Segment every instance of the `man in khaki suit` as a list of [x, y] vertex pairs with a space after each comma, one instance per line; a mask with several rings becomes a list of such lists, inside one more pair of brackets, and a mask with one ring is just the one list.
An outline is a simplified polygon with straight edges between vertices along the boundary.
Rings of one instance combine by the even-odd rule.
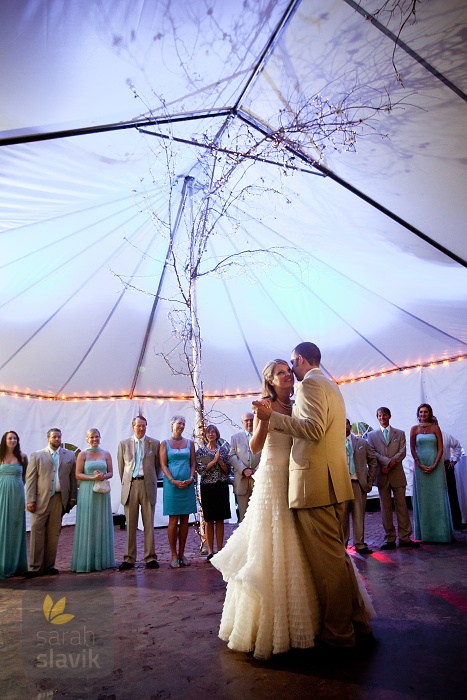
[[301, 383], [298, 388], [292, 417], [274, 412], [262, 401], [253, 402], [259, 420], [269, 420], [269, 430], [278, 430], [294, 437], [289, 466], [289, 506], [293, 509], [297, 526], [317, 589], [323, 612], [323, 625], [320, 636], [323, 643], [331, 647], [355, 647], [357, 634], [364, 641], [372, 640], [371, 628], [358, 587], [352, 564], [345, 548], [340, 519], [344, 502], [354, 498], [345, 453], [345, 436], [346, 414], [343, 399], [337, 386], [323, 375], [319, 369], [321, 354], [318, 347], [312, 343], [305, 342], [298, 345], [292, 352], [291, 363], [294, 374]]
[[253, 455], [249, 446], [249, 439], [252, 434], [254, 417], [252, 413], [245, 413], [242, 417], [242, 423], [244, 427], [244, 431], [232, 435], [231, 439], [229, 456], [231, 465], [234, 469], [234, 492], [237, 499], [239, 514], [239, 523], [243, 520], [254, 485], [254, 481], [253, 476], [260, 461], [261, 453]]
[[375, 453], [366, 440], [353, 434], [350, 421], [346, 420], [346, 438], [347, 460], [354, 496], [354, 500], [346, 501], [344, 505], [343, 519], [342, 523], [345, 545], [348, 545], [350, 530], [350, 513], [352, 513], [353, 542], [357, 553], [372, 553], [364, 539], [364, 525], [367, 494], [371, 491], [377, 468], [377, 461]]
[[388, 407], [379, 407], [376, 412], [377, 419], [380, 424], [380, 429], [371, 431], [368, 435], [368, 442], [375, 452], [378, 463], [378, 468], [376, 476], [376, 484], [378, 488], [381, 508], [382, 521], [385, 532], [385, 541], [381, 549], [392, 549], [396, 547], [396, 532], [393, 519], [391, 492], [393, 496], [398, 528], [399, 547], [419, 547], [418, 543], [410, 539], [412, 528], [407, 506], [405, 493], [407, 483], [402, 463], [406, 455], [406, 437], [404, 431], [394, 428], [389, 424], [391, 413]]
[[117, 460], [122, 487], [121, 502], [124, 506], [127, 532], [127, 539], [124, 560], [119, 568], [121, 571], [133, 568], [135, 563], [137, 554], [136, 539], [139, 511], [140, 507], [144, 530], [144, 560], [148, 569], [159, 568], [155, 552], [154, 529], [154, 516], [157, 493], [157, 479], [160, 474], [159, 453], [159, 441], [146, 436], [147, 420], [142, 416], [137, 416], [132, 422], [133, 436], [119, 443]]
[[48, 446], [42, 450], [32, 453], [26, 473], [26, 494], [27, 510], [31, 513], [30, 557], [28, 577], [58, 574], [55, 562], [63, 514], [70, 511], [76, 503], [77, 491], [75, 453], [61, 447], [62, 435], [60, 429], [52, 428], [47, 433]]

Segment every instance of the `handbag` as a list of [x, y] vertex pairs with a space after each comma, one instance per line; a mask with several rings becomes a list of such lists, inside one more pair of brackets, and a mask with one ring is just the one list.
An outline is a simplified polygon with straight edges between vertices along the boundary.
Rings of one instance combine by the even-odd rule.
[[95, 481], [93, 485], [93, 491], [97, 493], [101, 493], [105, 494], [110, 492], [111, 489], [109, 480], [105, 480], [101, 481]]

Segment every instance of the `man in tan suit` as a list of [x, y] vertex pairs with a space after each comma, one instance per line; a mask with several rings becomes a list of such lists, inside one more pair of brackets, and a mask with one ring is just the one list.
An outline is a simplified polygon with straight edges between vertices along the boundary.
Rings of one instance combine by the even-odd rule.
[[252, 435], [254, 417], [252, 413], [245, 413], [242, 417], [242, 423], [244, 427], [244, 431], [232, 435], [229, 455], [231, 464], [234, 469], [234, 492], [237, 499], [239, 515], [239, 523], [243, 520], [254, 485], [254, 481], [253, 476], [260, 461], [261, 453], [253, 455], [249, 446], [249, 440]]
[[332, 647], [354, 647], [357, 634], [365, 643], [373, 639], [367, 614], [359, 591], [352, 564], [345, 548], [341, 524], [341, 515], [344, 502], [354, 498], [345, 453], [345, 435], [346, 415], [344, 402], [337, 385], [327, 379], [319, 369], [321, 353], [314, 343], [300, 343], [293, 351], [291, 357], [292, 371], [301, 383], [298, 388], [292, 417], [274, 412], [261, 401], [253, 402], [259, 420], [269, 420], [269, 430], [278, 430], [294, 437], [289, 466], [289, 506], [293, 509], [297, 526], [317, 589], [323, 613], [323, 625], [320, 636], [323, 644]]
[[29, 577], [44, 575], [55, 575], [59, 572], [55, 567], [55, 562], [63, 514], [70, 511], [76, 505], [77, 490], [75, 453], [61, 447], [62, 435], [60, 429], [52, 428], [47, 433], [48, 446], [42, 450], [32, 453], [26, 473], [26, 506], [31, 516]]
[[159, 568], [155, 552], [154, 529], [154, 516], [157, 493], [157, 479], [160, 474], [159, 453], [159, 441], [146, 436], [147, 420], [142, 416], [137, 416], [132, 422], [133, 436], [119, 443], [117, 460], [122, 486], [121, 502], [124, 506], [127, 532], [127, 539], [124, 560], [119, 568], [121, 571], [133, 568], [135, 563], [137, 554], [136, 539], [139, 511], [140, 507], [144, 530], [144, 560], [148, 569]]
[[377, 468], [377, 461], [375, 453], [366, 440], [353, 434], [350, 421], [346, 420], [346, 439], [347, 461], [355, 500], [345, 501], [342, 525], [345, 545], [348, 545], [350, 530], [350, 513], [352, 513], [353, 542], [357, 553], [372, 553], [364, 539], [364, 528], [367, 494], [371, 491]]
[[385, 541], [381, 548], [382, 550], [396, 548], [396, 531], [394, 526], [391, 496], [392, 491], [398, 527], [399, 547], [419, 547], [419, 543], [415, 542], [410, 538], [412, 528], [407, 506], [405, 493], [407, 483], [402, 463], [406, 455], [406, 439], [404, 431], [394, 428], [389, 424], [391, 413], [388, 407], [379, 407], [376, 412], [377, 419], [380, 424], [380, 429], [371, 431], [368, 436], [368, 442], [375, 452], [378, 463], [378, 468], [376, 476], [376, 484], [378, 488], [381, 508], [382, 521], [385, 532]]

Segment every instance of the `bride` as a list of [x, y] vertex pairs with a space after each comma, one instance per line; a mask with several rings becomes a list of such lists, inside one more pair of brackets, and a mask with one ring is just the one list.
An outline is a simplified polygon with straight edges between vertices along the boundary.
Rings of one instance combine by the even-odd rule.
[[[273, 654], [284, 653], [293, 648], [309, 648], [314, 646], [314, 638], [319, 635], [321, 626], [321, 611], [316, 590], [288, 502], [288, 470], [292, 438], [278, 431], [268, 432], [267, 423], [255, 418], [254, 432], [249, 446], [253, 454], [262, 450], [260, 465], [255, 475], [255, 484], [245, 517], [222, 549], [210, 561], [222, 574], [227, 586], [219, 633], [219, 637], [233, 650], [253, 653], [256, 658], [267, 659]], [[277, 359], [269, 362], [263, 370], [263, 396], [271, 401], [272, 410], [291, 416], [294, 377], [286, 361]], [[358, 575], [360, 589], [370, 618], [375, 616], [369, 597]]]

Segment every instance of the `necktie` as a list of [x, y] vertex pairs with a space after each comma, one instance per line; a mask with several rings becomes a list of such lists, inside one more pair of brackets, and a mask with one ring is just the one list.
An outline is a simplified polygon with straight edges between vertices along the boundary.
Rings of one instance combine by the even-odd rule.
[[[248, 449], [249, 454], [249, 467], [251, 470], [252, 456], [250, 449]], [[252, 433], [250, 432], [247, 433], [248, 448], [252, 437]]]
[[59, 462], [58, 456], [58, 452], [57, 451], [53, 451], [51, 455], [54, 466], [54, 474], [52, 487], [51, 492], [51, 496], [55, 495], [56, 490], [56, 486], [58, 470]]
[[388, 429], [386, 428], [384, 428], [383, 431], [384, 440], [387, 446], [388, 442]]
[[350, 437], [346, 437], [346, 446], [348, 458], [349, 473], [351, 475], [355, 474], [355, 466], [352, 447]]
[[135, 459], [135, 464], [133, 472], [133, 478], [137, 477], [139, 474], [141, 461], [142, 451], [142, 447], [141, 440], [137, 440], [136, 446]]

